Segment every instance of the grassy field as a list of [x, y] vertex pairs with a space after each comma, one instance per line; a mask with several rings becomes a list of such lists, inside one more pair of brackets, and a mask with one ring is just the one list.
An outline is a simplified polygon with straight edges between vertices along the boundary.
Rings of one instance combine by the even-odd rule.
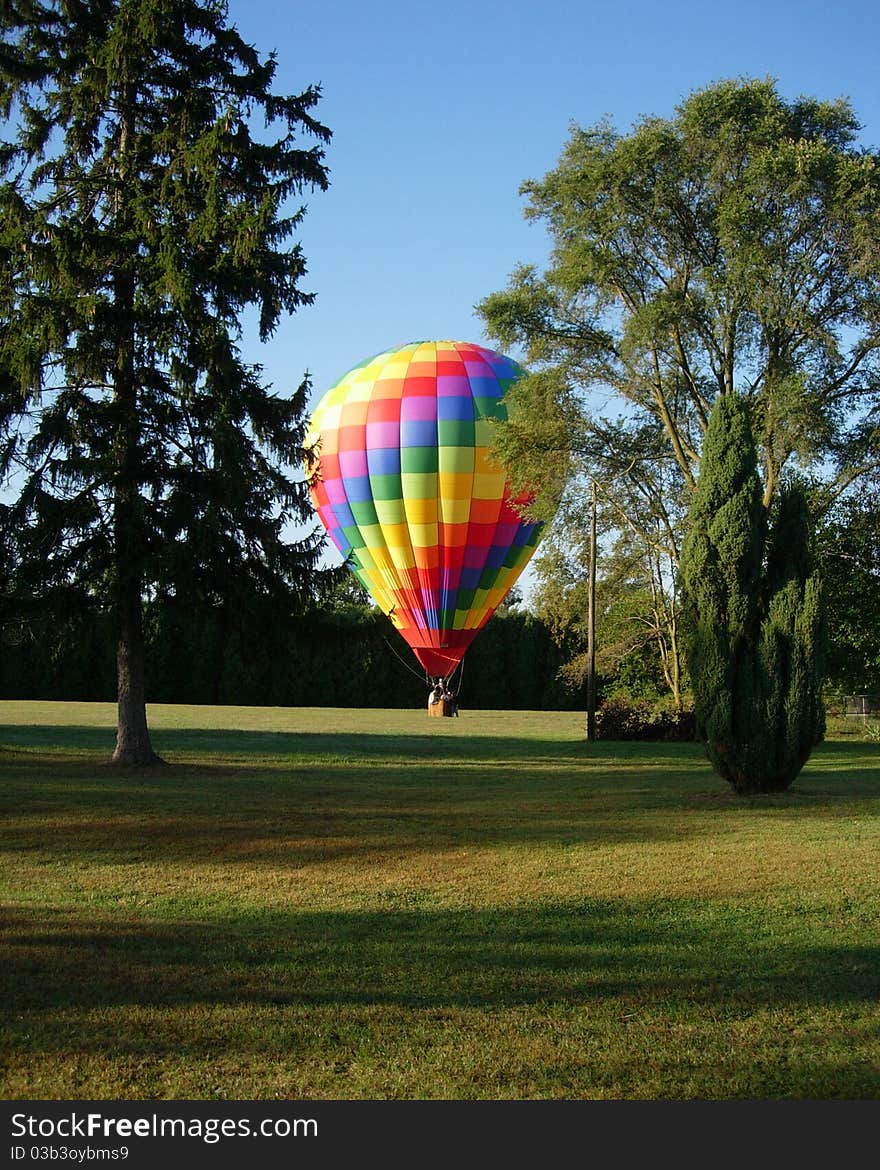
[[154, 744], [171, 766], [146, 771], [109, 769], [115, 709], [105, 705], [0, 702], [3, 1011], [0, 1093], [4, 1099], [540, 1098], [583, 1099], [880, 1098], [880, 746], [840, 724], [787, 795], [739, 799], [711, 771], [697, 745], [585, 744], [579, 714], [464, 712], [460, 720], [429, 720], [423, 711], [153, 707]]

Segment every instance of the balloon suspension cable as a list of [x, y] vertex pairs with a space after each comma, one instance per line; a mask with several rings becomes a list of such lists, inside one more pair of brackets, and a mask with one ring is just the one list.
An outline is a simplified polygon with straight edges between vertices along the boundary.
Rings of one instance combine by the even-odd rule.
[[[450, 673], [442, 678], [443, 685], [449, 689], [457, 670], [459, 672], [458, 685], [455, 694], [461, 695], [464, 661], [464, 656]], [[388, 639], [384, 638], [385, 643], [391, 651], [394, 656], [408, 672], [421, 681], [423, 676], [406, 661]], [[425, 669], [424, 676], [424, 683], [431, 687], [434, 683], [435, 679]]]
[[406, 670], [421, 681], [422, 677], [421, 672], [416, 670], [399, 654], [395, 648], [386, 637], [384, 641], [394, 655]]
[[453, 679], [457, 669], [459, 672], [459, 680], [454, 694], [461, 695], [463, 674], [464, 657], [463, 655], [458, 664], [453, 669], [444, 681], [450, 690]]

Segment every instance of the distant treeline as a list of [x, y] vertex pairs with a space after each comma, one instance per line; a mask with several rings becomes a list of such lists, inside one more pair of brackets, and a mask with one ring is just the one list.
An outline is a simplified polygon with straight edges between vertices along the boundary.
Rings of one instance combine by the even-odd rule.
[[[353, 606], [340, 610], [316, 610], [304, 616], [233, 614], [226, 610], [196, 612], [172, 602], [147, 606], [147, 694], [148, 702], [275, 706], [326, 706], [415, 707], [428, 699], [424, 674], [408, 648], [381, 612]], [[0, 660], [0, 697], [20, 699], [110, 701], [116, 700], [115, 637], [110, 614], [100, 610], [86, 610], [64, 620], [38, 620], [5, 635]], [[516, 610], [496, 613], [466, 655], [461, 682], [461, 709], [577, 709], [583, 707], [584, 695], [568, 690], [557, 678], [563, 656], [544, 625], [533, 616]]]

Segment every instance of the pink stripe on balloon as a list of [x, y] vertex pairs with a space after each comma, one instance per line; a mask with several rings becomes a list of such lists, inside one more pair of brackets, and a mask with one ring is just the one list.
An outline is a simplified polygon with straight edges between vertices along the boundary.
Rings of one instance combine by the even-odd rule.
[[437, 417], [437, 407], [436, 398], [422, 395], [404, 397], [401, 402], [401, 421], [434, 421]]
[[471, 396], [471, 388], [469, 379], [465, 376], [451, 375], [439, 375], [437, 378], [437, 391], [439, 397], [449, 396], [464, 397]]
[[360, 451], [350, 451], [340, 452], [339, 457], [339, 463], [341, 474], [350, 477], [368, 475], [367, 453], [364, 449]]
[[325, 486], [328, 500], [331, 504], [339, 504], [348, 502], [343, 481], [340, 479], [325, 482]]
[[366, 449], [387, 448], [399, 447], [400, 442], [400, 427], [398, 422], [376, 422], [366, 424]]

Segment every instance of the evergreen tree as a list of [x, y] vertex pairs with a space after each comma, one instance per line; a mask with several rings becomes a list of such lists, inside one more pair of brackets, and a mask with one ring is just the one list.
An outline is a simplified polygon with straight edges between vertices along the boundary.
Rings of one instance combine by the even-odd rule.
[[766, 725], [771, 734], [762, 790], [783, 790], [791, 784], [824, 734], [825, 720], [822, 693], [826, 656], [826, 626], [822, 584], [815, 557], [813, 523], [806, 494], [799, 484], [789, 482], [779, 494], [769, 538], [759, 652], [760, 673], [766, 692]]
[[286, 523], [310, 516], [305, 488], [298, 477], [308, 382], [281, 396], [262, 383], [261, 368], [241, 359], [242, 312], [254, 308], [262, 342], [271, 336], [280, 318], [312, 300], [299, 286], [306, 269], [301, 247], [290, 241], [304, 213], [288, 201], [328, 184], [322, 147], [330, 132], [310, 114], [320, 95], [313, 87], [294, 97], [274, 94], [275, 56], [262, 57], [228, 24], [226, 0], [9, 0], [0, 11], [0, 115], [6, 118], [10, 139], [0, 147], [0, 426], [3, 470], [20, 490], [8, 518], [22, 536], [30, 591], [49, 602], [55, 590], [76, 587], [115, 613], [119, 714], [115, 762], [154, 762], [145, 713], [143, 599], [151, 593], [240, 607], [251, 592], [308, 594], [321, 545], [316, 537], [289, 544], [282, 537]]
[[689, 515], [689, 531], [683, 546], [680, 570], [687, 659], [693, 686], [697, 726], [714, 767], [739, 793], [778, 791], [790, 786], [824, 732], [821, 686], [824, 664], [821, 586], [813, 560], [811, 523], [804, 491], [791, 483], [779, 492], [772, 524], [768, 525], [747, 403], [737, 395], [721, 395], [713, 408], [706, 434], [701, 469]]

